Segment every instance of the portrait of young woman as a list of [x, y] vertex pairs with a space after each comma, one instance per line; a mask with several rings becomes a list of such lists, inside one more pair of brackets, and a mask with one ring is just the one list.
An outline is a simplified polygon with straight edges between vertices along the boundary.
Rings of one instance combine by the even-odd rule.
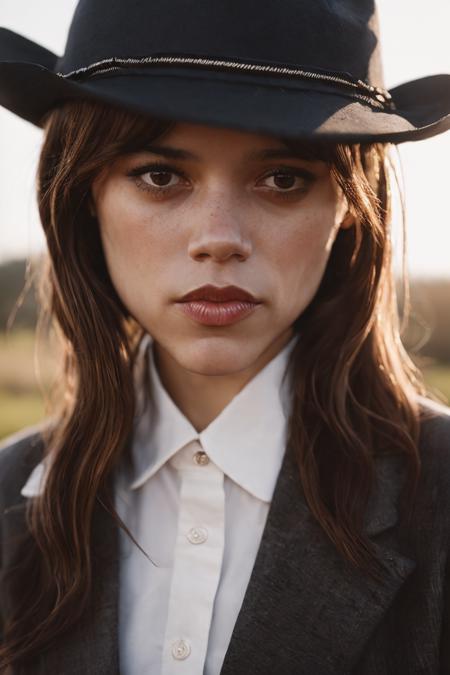
[[44, 130], [37, 180], [39, 211], [48, 251], [43, 288], [43, 315], [58, 335], [63, 349], [58, 399], [46, 422], [7, 438], [0, 453], [0, 671], [16, 675], [426, 675], [450, 673], [450, 409], [433, 401], [401, 341], [393, 262], [391, 146], [439, 135], [450, 128], [450, 75], [432, 75], [386, 90], [382, 72], [377, 15], [373, 0], [196, 0], [79, 1], [62, 57], [12, 31], [0, 28], [0, 105]]

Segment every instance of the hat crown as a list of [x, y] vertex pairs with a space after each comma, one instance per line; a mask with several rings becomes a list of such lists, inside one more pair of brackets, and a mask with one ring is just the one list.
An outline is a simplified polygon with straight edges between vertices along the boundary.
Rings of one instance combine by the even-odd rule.
[[332, 72], [341, 72], [376, 86], [383, 86], [375, 4], [373, 0], [254, 0], [80, 0], [71, 24], [64, 56], [59, 59], [57, 69], [63, 73], [74, 71], [105, 59], [118, 58], [141, 58], [156, 55], [182, 55], [215, 58], [225, 58], [267, 64], [281, 64]]

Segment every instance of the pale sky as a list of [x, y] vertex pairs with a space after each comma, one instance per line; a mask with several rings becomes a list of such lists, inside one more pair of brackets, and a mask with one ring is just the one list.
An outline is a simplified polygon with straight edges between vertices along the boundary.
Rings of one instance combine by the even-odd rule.
[[[450, 276], [450, 248], [449, 183], [450, 132], [424, 141], [399, 145], [404, 174], [408, 215], [408, 269], [412, 276]], [[450, 72], [450, 49], [448, 45], [448, 32], [450, 24], [450, 0], [378, 0], [384, 55], [385, 85], [390, 88], [403, 82], [436, 73]], [[34, 194], [34, 180], [42, 135], [41, 131], [0, 107], [0, 261], [16, 257], [26, 256], [43, 249], [44, 245]], [[68, 28], [77, 0], [0, 0], [0, 24], [28, 37], [59, 54], [63, 52]]]

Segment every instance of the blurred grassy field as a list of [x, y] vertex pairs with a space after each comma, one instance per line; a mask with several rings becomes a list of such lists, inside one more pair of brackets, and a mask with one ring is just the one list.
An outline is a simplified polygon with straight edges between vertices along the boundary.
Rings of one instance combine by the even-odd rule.
[[34, 351], [35, 340], [32, 332], [28, 330], [11, 332], [10, 334], [0, 333], [0, 438], [4, 438], [12, 433], [41, 420], [45, 414], [44, 396], [41, 390], [45, 392], [50, 387], [55, 370], [56, 363], [49, 344], [44, 344], [39, 349], [41, 373], [36, 370]]
[[[39, 348], [39, 352], [41, 367], [41, 373], [36, 377], [34, 358], [34, 337], [31, 331], [25, 330], [13, 332], [8, 335], [0, 333], [0, 439], [42, 419], [45, 413], [44, 401], [38, 383], [40, 382], [45, 392], [48, 390], [55, 372], [55, 358], [50, 345], [42, 344]], [[424, 368], [426, 382], [434, 389], [442, 394], [450, 401], [450, 364], [434, 365]]]

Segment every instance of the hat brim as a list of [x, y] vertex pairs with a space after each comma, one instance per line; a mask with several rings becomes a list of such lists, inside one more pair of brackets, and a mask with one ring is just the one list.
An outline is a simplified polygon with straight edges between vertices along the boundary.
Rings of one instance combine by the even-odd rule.
[[[425, 139], [450, 129], [450, 75], [436, 75], [409, 82], [390, 90], [397, 108], [393, 111], [381, 110], [332, 90], [317, 88], [311, 83], [249, 75], [239, 75], [188, 68], [158, 67], [134, 69], [124, 72], [98, 76], [81, 81], [65, 79], [54, 72], [57, 56], [11, 31], [2, 30], [0, 38], [3, 43], [0, 52], [0, 105], [36, 125], [41, 127], [46, 113], [66, 101], [84, 99], [109, 103], [142, 114], [165, 119], [175, 120], [304, 139], [322, 139], [337, 142], [389, 142], [396, 143]], [[8, 32], [8, 45], [2, 38]], [[18, 58], [20, 51], [24, 60]]]

